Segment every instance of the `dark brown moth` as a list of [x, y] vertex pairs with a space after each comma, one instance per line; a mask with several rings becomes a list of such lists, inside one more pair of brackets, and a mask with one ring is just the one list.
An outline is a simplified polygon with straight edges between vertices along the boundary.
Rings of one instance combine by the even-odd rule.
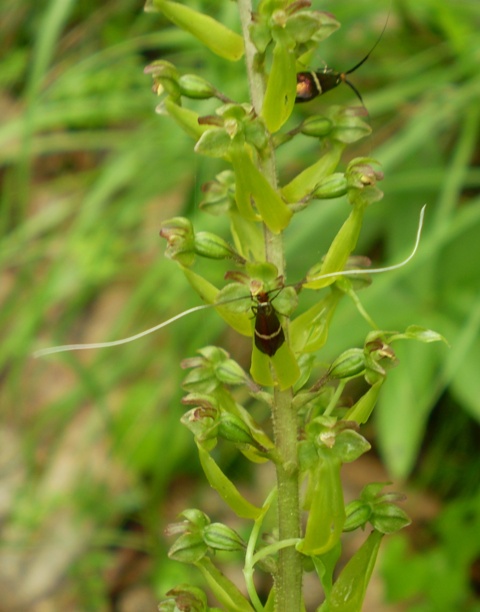
[[269, 295], [265, 292], [261, 292], [255, 298], [257, 303], [251, 307], [255, 317], [255, 326], [254, 330], [255, 344], [259, 351], [271, 357], [275, 354], [285, 341], [285, 335], [277, 313], [271, 302]]
[[306, 71], [297, 73], [296, 99], [296, 103], [308, 102], [321, 95], [333, 89], [342, 83], [344, 83], [352, 89], [359, 100], [364, 105], [363, 100], [361, 95], [354, 85], [346, 77], [355, 71], [365, 63], [380, 41], [382, 37], [388, 22], [388, 18], [377, 41], [364, 58], [353, 67], [345, 72], [339, 72], [332, 69], [325, 68], [325, 70], [317, 72], [313, 71]]

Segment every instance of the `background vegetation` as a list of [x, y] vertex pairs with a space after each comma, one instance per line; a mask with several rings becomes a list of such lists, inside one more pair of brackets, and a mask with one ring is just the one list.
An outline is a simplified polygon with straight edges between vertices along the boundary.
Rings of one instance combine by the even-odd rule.
[[[140, 0], [95, 2], [6, 0], [0, 7], [0, 33], [2, 41], [0, 155], [0, 301], [1, 341], [0, 504], [1, 531], [0, 564], [1, 610], [155, 610], [157, 599], [174, 584], [190, 579], [185, 568], [167, 560], [162, 528], [179, 510], [202, 498], [202, 507], [215, 516], [217, 499], [197, 477], [196, 457], [188, 434], [179, 424], [182, 373], [178, 362], [208, 343], [217, 342], [248, 363], [249, 343], [225, 331], [214, 312], [193, 316], [136, 343], [118, 348], [32, 360], [33, 349], [56, 344], [114, 339], [137, 332], [198, 303], [164, 253], [157, 231], [161, 221], [177, 214], [192, 216], [198, 229], [216, 222], [198, 211], [201, 185], [220, 169], [193, 157], [191, 144], [169, 120], [154, 114], [156, 101], [142, 67], [160, 57], [201, 73], [233, 99], [246, 96], [243, 72], [224, 71], [221, 59], [200, 56], [194, 41], [153, 14], [144, 14]], [[385, 200], [370, 208], [358, 252], [368, 253], [377, 265], [400, 261], [411, 247], [420, 206], [428, 204], [425, 231], [419, 254], [407, 268], [375, 280], [364, 303], [382, 328], [401, 329], [413, 322], [439, 331], [449, 339], [450, 348], [408, 342], [397, 351], [403, 366], [389, 376], [370, 438], [377, 449], [363, 465], [366, 474], [346, 473], [346, 481], [354, 488], [369, 480], [371, 471], [409, 491], [408, 507], [414, 526], [387, 542], [381, 564], [375, 608], [427, 611], [480, 610], [480, 491], [479, 487], [480, 357], [480, 161], [479, 138], [480, 102], [480, 6], [477, 0], [313, 1], [314, 8], [333, 12], [343, 27], [319, 48], [317, 62], [343, 71], [358, 62], [374, 44], [390, 11], [387, 29], [373, 55], [351, 79], [363, 94], [374, 135], [360, 144], [357, 154], [373, 156], [383, 164]], [[289, 229], [290, 279], [298, 280], [317, 252], [322, 252], [346, 213], [335, 201], [309, 207]], [[351, 304], [344, 303], [325, 351], [325, 360], [347, 347], [356, 331], [360, 342], [366, 329]], [[235, 27], [236, 3], [192, 0], [192, 4], [208, 7]], [[307, 139], [284, 164], [292, 176], [300, 160], [319, 153]], [[329, 93], [328, 103], [357, 105], [347, 86]], [[234, 464], [231, 469], [249, 488], [261, 487], [263, 475], [242, 474]], [[305, 104], [297, 114], [312, 113]], [[310, 104], [321, 109], [321, 97]]]

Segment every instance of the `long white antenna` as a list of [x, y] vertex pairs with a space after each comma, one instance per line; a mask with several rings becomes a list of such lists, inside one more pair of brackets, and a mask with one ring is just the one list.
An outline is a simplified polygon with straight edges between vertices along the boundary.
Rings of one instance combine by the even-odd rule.
[[[246, 299], [243, 297], [239, 297], [212, 304], [204, 304], [193, 307], [153, 327], [138, 333], [132, 336], [114, 341], [98, 343], [76, 344], [62, 345], [38, 350], [33, 353], [33, 357], [37, 358], [57, 353], [71, 351], [105, 348], [126, 344], [148, 335], [190, 314], [206, 309], [218, 306], [241, 299]], [[325, 274], [313, 279], [308, 282], [314, 282], [326, 278], [342, 276], [367, 275], [386, 272], [401, 268], [407, 264], [415, 255], [418, 249], [422, 230], [425, 210], [426, 206], [423, 206], [420, 213], [418, 226], [415, 243], [412, 252], [400, 263], [382, 268], [372, 269], [359, 269], [339, 271]]]
[[37, 350], [32, 355], [36, 358], [52, 354], [62, 352], [91, 349], [106, 348], [125, 344], [136, 340], [152, 333], [162, 328], [167, 326], [183, 317], [198, 311], [217, 306], [217, 304], [203, 304], [189, 309], [153, 327], [136, 334], [132, 336], [114, 341], [98, 343], [76, 344], [63, 345]]
[[420, 241], [426, 206], [425, 204], [420, 211], [419, 220], [414, 247], [408, 257], [399, 263], [385, 267], [373, 269], [356, 269], [327, 273], [311, 279], [307, 283], [314, 282], [326, 278], [342, 276], [365, 275], [387, 272], [401, 268], [410, 262], [417, 252]]

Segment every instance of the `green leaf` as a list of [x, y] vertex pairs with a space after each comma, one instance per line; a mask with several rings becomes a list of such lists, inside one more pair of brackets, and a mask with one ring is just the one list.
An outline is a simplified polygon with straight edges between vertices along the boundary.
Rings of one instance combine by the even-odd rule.
[[453, 376], [451, 385], [452, 393], [478, 423], [480, 423], [480, 378], [478, 375], [478, 365], [480, 362], [480, 343], [477, 335], [477, 340], [472, 339], [471, 345], [466, 350], [461, 361], [458, 362], [457, 370]]
[[233, 583], [222, 573], [216, 568], [210, 559], [204, 558], [196, 564], [218, 601], [230, 612], [254, 612], [253, 608]]
[[418, 340], [426, 343], [442, 341], [448, 345], [448, 341], [440, 334], [432, 330], [416, 325], [411, 325], [406, 329], [405, 333], [405, 337]]
[[[203, 277], [199, 275], [187, 268], [181, 268], [190, 284], [205, 302], [210, 304], [214, 304], [219, 293], [218, 289]], [[239, 333], [246, 336], [252, 336], [252, 329], [250, 317], [246, 314], [241, 312], [233, 312], [226, 307], [216, 306], [215, 309], [219, 315], [223, 318], [225, 322]]]
[[302, 352], [311, 352], [319, 350], [327, 340], [330, 323], [340, 299], [344, 293], [334, 289], [326, 297], [319, 301], [309, 309], [297, 317], [291, 322], [289, 330], [292, 349], [297, 353]]
[[171, 21], [179, 27], [189, 32], [213, 52], [223, 58], [233, 61], [237, 61], [243, 56], [244, 50], [243, 38], [211, 17], [192, 9], [188, 6], [167, 0], [148, 0], [144, 10], [149, 11], [153, 11], [157, 10], [161, 12]]
[[333, 576], [342, 551], [341, 542], [339, 541], [332, 549], [322, 555], [317, 556], [317, 555], [312, 556], [312, 561], [327, 598], [331, 592], [333, 581]]
[[252, 205], [252, 188], [250, 184], [249, 169], [250, 164], [248, 164], [249, 159], [248, 154], [242, 154], [238, 148], [234, 146], [230, 153], [230, 157], [235, 173], [235, 200], [237, 205], [238, 211], [243, 218], [248, 221], [261, 221], [261, 217], [256, 213]]
[[290, 388], [297, 382], [301, 374], [299, 366], [295, 357], [287, 341], [286, 341], [271, 358], [272, 363], [276, 374], [280, 389], [283, 390]]
[[275, 604], [276, 592], [275, 585], [273, 585], [269, 593], [267, 601], [264, 607], [263, 612], [275, 612]]
[[236, 208], [230, 209], [231, 231], [235, 246], [237, 250], [242, 256], [251, 260], [261, 260], [264, 256], [264, 235], [262, 231], [262, 227], [258, 224], [248, 220], [239, 214]]
[[273, 133], [280, 129], [288, 119], [293, 111], [296, 95], [296, 77], [295, 56], [293, 52], [284, 44], [277, 42], [273, 52], [272, 68], [269, 76], [261, 113], [268, 130]]
[[270, 366], [270, 359], [267, 355], [258, 350], [258, 349], [253, 342], [251, 362], [250, 373], [254, 381], [261, 386], [274, 386], [274, 381]]
[[320, 609], [321, 612], [361, 612], [367, 587], [373, 570], [380, 545], [383, 535], [374, 530], [345, 566], [333, 586], [330, 596], [322, 605]]
[[343, 418], [348, 421], [354, 421], [360, 424], [366, 423], [370, 416], [376, 404], [380, 389], [385, 379], [379, 379], [367, 391], [348, 411]]
[[200, 125], [198, 122], [199, 115], [195, 112], [189, 109], [183, 107], [174, 102], [172, 98], [169, 97], [164, 100], [163, 105], [168, 114], [184, 131], [188, 135], [197, 141], [204, 133], [211, 130], [213, 126], [207, 125]]
[[364, 212], [364, 207], [360, 205], [353, 207], [348, 218], [344, 223], [335, 237], [324, 259], [321, 263], [314, 266], [307, 272], [307, 281], [304, 285], [304, 288], [319, 289], [329, 285], [335, 282], [335, 277], [322, 278], [324, 275], [344, 270], [345, 266], [350, 255], [355, 248], [361, 230]]
[[329, 150], [316, 162], [304, 170], [282, 188], [282, 194], [286, 201], [292, 203], [300, 201], [312, 192], [322, 179], [334, 172], [340, 161], [345, 145], [340, 143], [334, 142]]
[[379, 434], [379, 443], [382, 455], [390, 472], [396, 477], [405, 478], [414, 466], [421, 443], [427, 419], [432, 407], [432, 396], [435, 392], [435, 380], [441, 356], [429, 346], [415, 343], [403, 343], [396, 346], [396, 353], [401, 365], [388, 373], [388, 380], [383, 389], [380, 402], [377, 408], [376, 421]]
[[202, 467], [207, 478], [211, 486], [218, 492], [221, 497], [238, 516], [244, 518], [254, 520], [260, 516], [262, 509], [255, 506], [246, 500], [239, 492], [230, 480], [218, 466], [207, 450], [201, 444], [197, 442], [197, 446]]
[[320, 555], [332, 549], [338, 542], [342, 533], [345, 520], [345, 512], [342, 485], [340, 477], [341, 461], [328, 457], [323, 457], [309, 475], [309, 487], [307, 495], [310, 501], [309, 511], [304, 539], [297, 545], [297, 549], [305, 555]]
[[236, 198], [239, 211], [248, 219], [258, 219], [252, 208], [251, 199], [253, 199], [263, 221], [273, 233], [280, 233], [288, 224], [293, 214], [291, 210], [285, 203], [277, 192], [269, 183], [265, 177], [253, 162], [244, 145], [235, 145], [231, 147], [230, 158], [236, 175]]

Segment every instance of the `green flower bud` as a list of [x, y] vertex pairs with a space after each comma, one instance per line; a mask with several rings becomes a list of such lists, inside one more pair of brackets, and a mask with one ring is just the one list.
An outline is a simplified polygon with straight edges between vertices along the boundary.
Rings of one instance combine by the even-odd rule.
[[350, 378], [360, 376], [365, 370], [365, 357], [362, 349], [355, 348], [347, 350], [338, 357], [332, 364], [329, 370], [329, 375], [331, 378], [340, 379]]
[[264, 23], [257, 23], [253, 20], [250, 29], [250, 33], [251, 39], [257, 50], [262, 54], [266, 51], [268, 45], [272, 39], [270, 27]]
[[238, 363], [231, 359], [227, 359], [215, 367], [215, 373], [219, 381], [227, 385], [240, 385], [245, 383], [247, 375]]
[[210, 157], [219, 158], [225, 158], [228, 154], [231, 142], [231, 138], [226, 127], [214, 127], [203, 133], [197, 142], [194, 149], [196, 153]]
[[269, 141], [268, 134], [262, 121], [257, 117], [244, 123], [245, 137], [245, 141], [254, 147], [258, 151], [261, 153], [266, 150], [269, 145]]
[[[247, 103], [227, 103], [216, 109], [216, 115], [223, 118], [224, 121], [231, 120], [242, 124], [246, 121], [249, 122], [252, 120], [253, 112], [253, 108], [251, 104]], [[243, 130], [243, 124], [242, 127]]]
[[372, 128], [364, 121], [358, 117], [350, 117], [336, 124], [332, 131], [332, 138], [344, 144], [351, 144], [371, 134]]
[[406, 512], [394, 504], [387, 502], [374, 504], [373, 515], [370, 522], [375, 529], [381, 533], [386, 534], [391, 534], [411, 524], [411, 520], [406, 513]]
[[312, 194], [316, 199], [325, 199], [341, 197], [347, 193], [347, 180], [343, 173], [335, 173], [322, 179], [315, 189]]
[[179, 98], [180, 94], [180, 88], [178, 82], [179, 78], [179, 74], [175, 66], [170, 62], [162, 60], [157, 60], [145, 67], [144, 72], [146, 74], [151, 74], [153, 79], [154, 84], [153, 88], [155, 93], [158, 95], [162, 94], [164, 91], [175, 98]]
[[182, 217], [175, 217], [162, 223], [160, 235], [169, 241], [174, 243], [177, 240], [181, 240], [190, 239], [193, 235], [193, 228], [189, 219]]
[[346, 175], [348, 181], [349, 187], [353, 187], [361, 189], [367, 187], [375, 186], [378, 181], [382, 180], [384, 176], [383, 172], [375, 170], [369, 162], [379, 163], [369, 158], [356, 158], [350, 162], [347, 168]]
[[199, 407], [206, 415], [210, 415], [214, 416], [217, 412], [217, 402], [215, 398], [211, 395], [207, 394], [195, 393], [190, 393], [182, 399], [182, 403], [186, 405]]
[[193, 227], [189, 219], [178, 217], [166, 221], [161, 224], [160, 236], [167, 240], [167, 248], [165, 254], [168, 258], [178, 261], [182, 265], [187, 267], [192, 265], [194, 260], [194, 238]]
[[344, 526], [344, 531], [347, 532], [352, 531], [360, 527], [363, 528], [370, 518], [372, 514], [372, 511], [369, 505], [360, 500], [356, 500], [346, 505], [346, 520]]
[[184, 520], [175, 523], [171, 523], [165, 528], [164, 532], [166, 536], [170, 536], [188, 533], [198, 533], [203, 530], [206, 526], [210, 524], [210, 519], [206, 514], [199, 510], [194, 508], [184, 510], [180, 515]]
[[368, 383], [372, 385], [379, 380], [384, 380], [388, 370], [398, 365], [399, 362], [393, 349], [379, 338], [375, 339], [375, 340], [366, 342], [365, 346], [366, 356], [366, 371], [365, 378]]
[[204, 592], [197, 588], [186, 584], [182, 584], [167, 592], [168, 600], [165, 600], [159, 603], [158, 608], [158, 612], [177, 612], [181, 611], [196, 612], [206, 612], [210, 609], [207, 604], [207, 599]]
[[210, 181], [203, 185], [202, 190], [204, 195], [203, 200], [199, 203], [200, 208], [214, 215], [222, 215], [228, 212], [235, 204], [235, 178], [232, 171], [226, 170], [216, 176], [215, 181]]
[[[294, 2], [288, 7], [288, 11], [292, 13], [287, 20], [286, 27], [287, 31], [305, 51], [316, 46], [319, 42], [323, 40], [340, 27], [339, 21], [338, 23], [331, 14], [324, 12], [314, 10], [310, 10], [310, 3]], [[309, 10], [300, 10], [307, 6]]]
[[201, 533], [185, 533], [177, 539], [170, 549], [168, 553], [169, 558], [184, 563], [195, 563], [204, 557], [208, 550], [207, 546], [204, 542]]
[[217, 434], [216, 429], [216, 424], [215, 417], [216, 413], [212, 408], [212, 412], [208, 412], [201, 408], [195, 408], [188, 411], [180, 418], [181, 423], [187, 427], [193, 434], [197, 440], [203, 440], [215, 438]]
[[202, 356], [186, 359], [181, 362], [182, 369], [192, 368], [193, 369], [185, 378], [182, 385], [186, 390], [206, 394], [213, 392], [219, 385], [219, 383], [227, 385], [235, 385], [244, 384], [247, 378], [245, 372], [234, 360], [230, 359], [229, 354], [224, 350], [217, 347], [207, 346], [199, 351]]
[[218, 424], [218, 436], [224, 439], [237, 444], [247, 444], [255, 446], [258, 446], [252, 435], [248, 426], [242, 419], [230, 413], [222, 412]]
[[203, 540], [203, 531], [207, 528], [210, 523], [209, 517], [198, 509], [187, 509], [179, 515], [186, 520], [168, 525], [164, 532], [167, 536], [171, 535], [182, 534], [177, 539], [170, 549], [168, 554], [170, 558], [187, 563], [194, 563], [200, 560], [207, 552], [207, 546]]
[[[359, 457], [366, 452], [370, 450], [371, 446], [367, 440], [362, 435], [350, 428], [346, 427], [344, 430], [337, 433], [335, 443], [335, 455], [344, 463], [355, 461]], [[354, 426], [358, 427], [356, 423], [347, 423], [340, 421], [338, 425], [350, 426]]]
[[243, 263], [246, 261], [224, 240], [215, 234], [205, 231], [195, 233], [194, 242], [194, 249], [196, 254], [207, 258], [220, 260], [225, 259], [235, 260], [238, 263]]
[[362, 115], [367, 114], [364, 108], [348, 108], [337, 106], [332, 106], [327, 112], [329, 118], [332, 122], [334, 126], [329, 136], [331, 140], [345, 144], [350, 144], [355, 142], [371, 133], [371, 127], [362, 119]]
[[208, 99], [217, 96], [217, 90], [206, 80], [194, 74], [187, 74], [181, 76], [178, 81], [180, 89], [182, 95], [194, 99]]
[[363, 526], [368, 520], [378, 532], [384, 534], [391, 534], [409, 525], [411, 522], [408, 516], [396, 503], [405, 500], [405, 495], [393, 492], [382, 493], [385, 483], [372, 483], [364, 487], [360, 495], [360, 499], [350, 503], [346, 508], [347, 516], [347, 520], [345, 530], [352, 530], [359, 526]]
[[327, 136], [331, 131], [333, 127], [332, 121], [325, 117], [321, 116], [312, 116], [305, 120], [302, 124], [300, 129], [301, 133], [307, 136], [319, 137], [323, 137]]
[[154, 77], [159, 77], [166, 78], [177, 81], [179, 77], [178, 69], [172, 63], [165, 60], [156, 60], [150, 64], [145, 67], [144, 72], [146, 74], [150, 74]]
[[377, 182], [383, 179], [383, 173], [379, 171], [375, 171], [373, 167], [367, 162], [377, 162], [368, 158], [356, 158], [348, 165], [346, 173], [349, 189], [349, 199], [352, 204], [357, 204], [368, 205], [383, 198], [383, 192], [376, 186]]
[[194, 508], [190, 508], [185, 510], [181, 512], [180, 516], [184, 518], [188, 522], [190, 531], [193, 527], [197, 529], [202, 529], [210, 524], [210, 519], [205, 513], [198, 509]]
[[204, 528], [203, 535], [204, 543], [210, 548], [214, 550], [233, 551], [245, 550], [246, 546], [242, 538], [234, 530], [223, 524], [219, 523], [213, 523]]
[[203, 364], [196, 367], [186, 375], [182, 383], [182, 386], [186, 391], [200, 393], [212, 393], [218, 386], [218, 382], [211, 367], [207, 364]]

